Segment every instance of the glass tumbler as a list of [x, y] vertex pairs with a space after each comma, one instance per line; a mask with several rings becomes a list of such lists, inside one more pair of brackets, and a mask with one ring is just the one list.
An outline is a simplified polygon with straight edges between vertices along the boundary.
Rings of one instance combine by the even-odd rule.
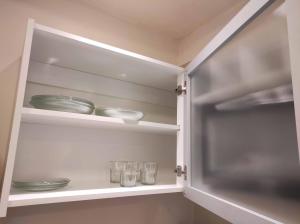
[[143, 162], [138, 162], [137, 169], [137, 182], [141, 182], [141, 173], [143, 165]]
[[111, 161], [110, 164], [110, 182], [113, 183], [120, 183], [121, 172], [123, 169], [126, 163], [125, 161]]
[[136, 186], [137, 181], [138, 167], [138, 163], [136, 162], [127, 162], [124, 166], [121, 173], [121, 180], [120, 185], [123, 187], [131, 187]]
[[144, 162], [142, 166], [141, 175], [141, 183], [145, 185], [154, 185], [156, 182], [157, 176], [158, 166], [156, 162]]

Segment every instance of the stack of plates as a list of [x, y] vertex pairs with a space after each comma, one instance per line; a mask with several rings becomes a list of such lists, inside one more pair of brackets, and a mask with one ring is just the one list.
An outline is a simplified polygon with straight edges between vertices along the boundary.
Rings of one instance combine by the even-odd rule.
[[21, 189], [27, 191], [44, 191], [55, 190], [66, 186], [70, 181], [70, 179], [66, 178], [57, 178], [53, 179], [49, 179], [31, 180], [13, 181], [13, 186], [16, 188]]
[[64, 96], [48, 95], [34, 95], [36, 96], [32, 96], [30, 103], [33, 107], [40, 109], [54, 110], [59, 111], [78, 113], [86, 114], [90, 114], [93, 112], [94, 108], [94, 104], [91, 102], [87, 100], [75, 97]]
[[95, 113], [100, 116], [105, 116], [119, 118], [126, 120], [137, 121], [143, 118], [144, 114], [142, 112], [138, 111], [129, 110], [125, 109], [115, 108], [96, 108]]

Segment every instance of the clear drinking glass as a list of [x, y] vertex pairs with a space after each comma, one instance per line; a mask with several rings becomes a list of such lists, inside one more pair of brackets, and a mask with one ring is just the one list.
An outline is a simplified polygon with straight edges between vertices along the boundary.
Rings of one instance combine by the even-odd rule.
[[141, 173], [143, 165], [143, 162], [138, 162], [137, 173], [137, 182], [141, 182]]
[[138, 163], [137, 162], [133, 162], [129, 161], [124, 166], [121, 172], [121, 180], [120, 185], [123, 187], [131, 187], [136, 186], [137, 180], [138, 167]]
[[141, 175], [141, 183], [145, 185], [154, 185], [156, 182], [157, 176], [158, 166], [156, 162], [144, 162], [142, 166]]
[[110, 164], [110, 182], [113, 183], [120, 183], [121, 172], [123, 169], [126, 163], [125, 161], [111, 161]]
[[125, 168], [129, 169], [133, 169], [138, 170], [138, 162], [136, 161], [127, 161], [125, 164]]

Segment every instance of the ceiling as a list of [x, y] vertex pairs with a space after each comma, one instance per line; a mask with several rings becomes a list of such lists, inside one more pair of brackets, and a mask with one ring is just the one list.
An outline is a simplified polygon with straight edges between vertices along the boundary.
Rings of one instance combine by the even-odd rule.
[[241, 2], [246, 2], [246, 0], [150, 0], [84, 0], [79, 0], [84, 3], [85, 3], [121, 20], [136, 24], [160, 32], [162, 32], [173, 38], [179, 39], [189, 34], [202, 24], [212, 19], [237, 4], [241, 4]]

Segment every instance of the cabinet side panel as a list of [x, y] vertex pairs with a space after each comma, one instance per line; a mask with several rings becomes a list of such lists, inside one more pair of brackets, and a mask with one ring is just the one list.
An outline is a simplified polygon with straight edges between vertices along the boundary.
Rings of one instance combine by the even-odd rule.
[[11, 180], [13, 172], [15, 157], [19, 132], [20, 123], [21, 117], [21, 113], [24, 97], [27, 76], [30, 54], [34, 25], [33, 19], [28, 21], [25, 43], [22, 58], [21, 66], [16, 98], [15, 109], [13, 118], [7, 155], [6, 158], [4, 174], [2, 185], [1, 197], [0, 202], [0, 218], [6, 215], [8, 199], [11, 184]]
[[18, 78], [16, 74], [18, 74], [20, 67], [20, 58], [10, 64], [6, 67], [0, 72], [0, 100], [1, 104], [0, 111], [1, 122], [0, 129], [0, 162], [1, 188], [2, 190], [2, 185], [5, 167], [5, 163], [6, 159], [10, 133], [12, 120], [12, 115], [14, 111], [15, 97], [16, 96], [15, 92], [10, 90], [18, 83]]

